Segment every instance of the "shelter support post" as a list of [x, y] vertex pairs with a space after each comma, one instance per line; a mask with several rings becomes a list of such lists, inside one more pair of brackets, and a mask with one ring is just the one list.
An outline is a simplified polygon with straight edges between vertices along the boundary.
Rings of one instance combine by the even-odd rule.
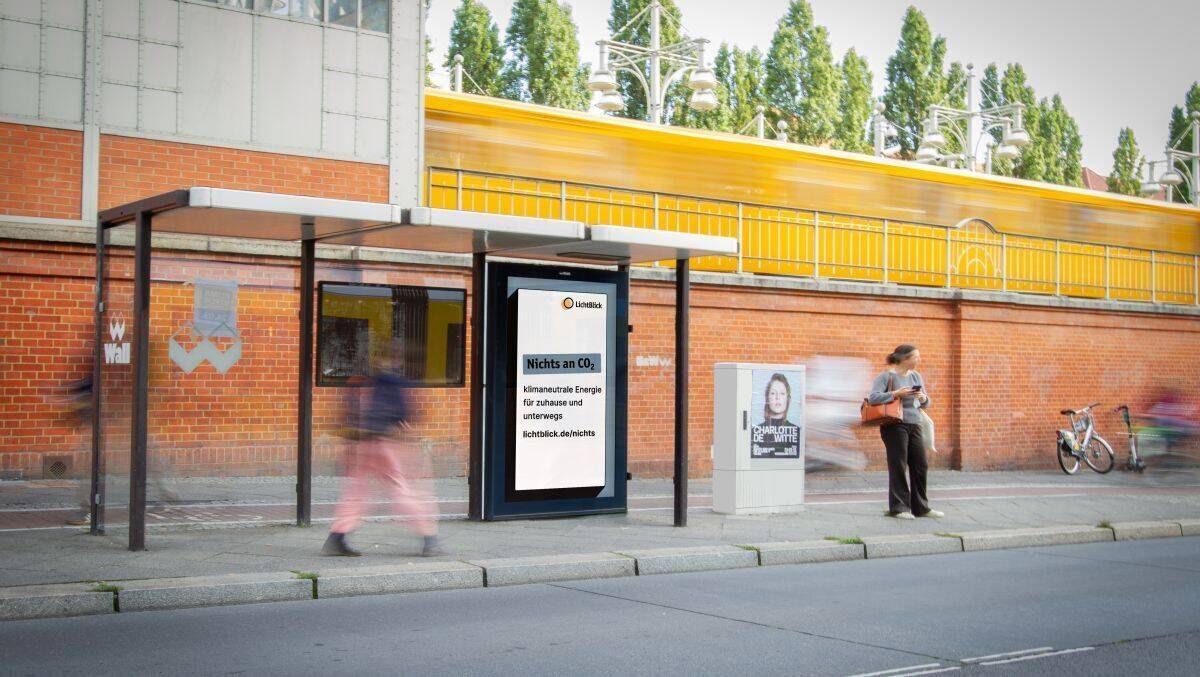
[[103, 325], [105, 290], [105, 263], [106, 231], [105, 224], [98, 221], [96, 231], [96, 268], [92, 384], [91, 474], [88, 501], [89, 505], [90, 533], [95, 536], [104, 532], [102, 495], [103, 483], [100, 478], [102, 445], [101, 428], [101, 392], [103, 341]]
[[298, 414], [297, 447], [296, 520], [297, 526], [305, 527], [311, 525], [312, 452], [312, 400], [313, 378], [313, 300], [315, 269], [315, 239], [304, 239], [301, 244], [299, 317]]
[[676, 359], [675, 382], [675, 432], [674, 469], [674, 526], [681, 527], [687, 526], [688, 472], [688, 428], [689, 408], [688, 404], [689, 376], [689, 314], [690, 276], [688, 259], [677, 259], [676, 264], [676, 304], [675, 347]]
[[468, 481], [469, 494], [468, 507], [468, 520], [483, 520], [483, 493], [484, 489], [483, 468], [484, 440], [484, 381], [485, 321], [486, 253], [474, 253], [472, 259], [471, 314], [470, 327], [470, 435]]
[[139, 211], [136, 216], [133, 320], [133, 390], [131, 418], [129, 526], [128, 548], [131, 552], [145, 550], [145, 522], [147, 467], [148, 385], [151, 250], [151, 233], [152, 211]]

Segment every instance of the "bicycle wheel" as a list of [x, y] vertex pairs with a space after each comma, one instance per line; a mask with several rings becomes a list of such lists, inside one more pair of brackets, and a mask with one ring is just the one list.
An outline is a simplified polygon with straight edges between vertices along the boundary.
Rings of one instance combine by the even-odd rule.
[[1062, 444], [1057, 445], [1057, 456], [1059, 464], [1064, 473], [1071, 475], [1075, 474], [1079, 469], [1081, 460]]
[[1111, 471], [1114, 466], [1114, 453], [1109, 443], [1098, 435], [1094, 435], [1091, 440], [1088, 447], [1084, 452], [1084, 460], [1091, 469], [1100, 474], [1105, 474]]

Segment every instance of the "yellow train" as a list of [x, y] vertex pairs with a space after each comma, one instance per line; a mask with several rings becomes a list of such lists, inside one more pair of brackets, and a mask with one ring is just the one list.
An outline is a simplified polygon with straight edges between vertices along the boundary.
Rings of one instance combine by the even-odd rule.
[[741, 240], [740, 256], [698, 261], [696, 268], [720, 271], [818, 277], [1173, 303], [1200, 303], [1200, 210], [1188, 206], [946, 169], [736, 135], [670, 127], [430, 89], [426, 93], [426, 201], [434, 206], [733, 236]]

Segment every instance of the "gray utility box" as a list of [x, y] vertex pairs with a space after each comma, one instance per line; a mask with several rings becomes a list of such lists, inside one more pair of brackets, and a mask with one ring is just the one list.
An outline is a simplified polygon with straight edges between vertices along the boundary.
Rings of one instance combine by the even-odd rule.
[[738, 514], [793, 512], [804, 509], [805, 423], [805, 366], [799, 365], [717, 363], [714, 375], [715, 407], [713, 462], [713, 507], [717, 513]]

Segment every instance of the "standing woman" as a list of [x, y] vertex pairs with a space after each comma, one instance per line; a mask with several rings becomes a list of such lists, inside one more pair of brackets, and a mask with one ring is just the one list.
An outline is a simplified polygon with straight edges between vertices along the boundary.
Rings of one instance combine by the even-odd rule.
[[923, 416], [921, 409], [928, 407], [930, 400], [921, 375], [915, 370], [920, 361], [920, 353], [914, 345], [902, 344], [886, 357], [888, 368], [874, 379], [868, 402], [872, 404], [887, 404], [899, 398], [902, 405], [902, 421], [881, 426], [880, 433], [886, 449], [889, 478], [889, 515], [901, 519], [913, 519], [917, 517], [943, 517], [945, 513], [930, 508], [926, 494], [927, 460], [921, 425]]

